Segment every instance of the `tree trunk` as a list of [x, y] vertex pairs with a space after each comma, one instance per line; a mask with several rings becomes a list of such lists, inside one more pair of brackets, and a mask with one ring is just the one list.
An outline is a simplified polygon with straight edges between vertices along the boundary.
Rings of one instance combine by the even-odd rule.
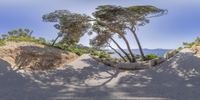
[[145, 58], [142, 47], [138, 38], [137, 35], [133, 29], [130, 29], [135, 38], [136, 41], [139, 48], [140, 53], [143, 60], [145, 60]]
[[124, 53], [129, 61], [130, 63], [132, 61], [130, 57], [120, 46], [112, 37], [111, 39], [116, 46]]
[[53, 47], [60, 36], [58, 35], [52, 44]]
[[[111, 31], [116, 33], [122, 37], [125, 42], [129, 52], [130, 52], [130, 54], [132, 58], [133, 59], [129, 61], [133, 62], [137, 62], [136, 61], [135, 57], [131, 50], [129, 43], [125, 36], [124, 37], [123, 33], [118, 30], [117, 30], [114, 28], [110, 26], [103, 22], [96, 20], [94, 20], [105, 26], [109, 28]], [[129, 56], [128, 57], [129, 59]]]
[[115, 49], [109, 44], [109, 47], [117, 53], [124, 61], [125, 63], [126, 61], [126, 59]]
[[136, 62], [136, 60], [134, 54], [133, 54], [131, 49], [130, 46], [130, 45], [128, 41], [124, 35], [121, 35], [119, 32], [119, 34], [125, 42], [128, 50], [132, 58], [131, 62]]

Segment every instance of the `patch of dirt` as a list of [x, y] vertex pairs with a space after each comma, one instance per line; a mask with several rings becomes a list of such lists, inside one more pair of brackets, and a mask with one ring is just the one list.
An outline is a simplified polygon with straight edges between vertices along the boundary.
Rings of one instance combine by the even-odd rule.
[[19, 43], [13, 42], [7, 42], [6, 46], [4, 46], [0, 47], [0, 58], [10, 63], [14, 69], [18, 69], [33, 70], [42, 70], [51, 69], [55, 68], [60, 67], [74, 60], [78, 57], [76, 54], [68, 52], [63, 51], [59, 49], [43, 45], [36, 44], [28, 42], [17, 42]]

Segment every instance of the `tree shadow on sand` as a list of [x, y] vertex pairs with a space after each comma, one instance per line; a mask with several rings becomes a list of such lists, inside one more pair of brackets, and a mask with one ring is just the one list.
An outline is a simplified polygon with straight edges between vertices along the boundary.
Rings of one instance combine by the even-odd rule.
[[[6, 69], [2, 72], [5, 76], [1, 76], [0, 83], [1, 92], [0, 93], [0, 97], [5, 100], [19, 99], [24, 100], [24, 99], [33, 100], [41, 99], [44, 100], [55, 100], [65, 98], [63, 99], [70, 98], [85, 98], [90, 97], [98, 99], [100, 97], [108, 97], [110, 93], [109, 94], [108, 88], [104, 85], [107, 83], [112, 80], [112, 78], [116, 77], [116, 76], [118, 72], [108, 67], [104, 67], [104, 65], [100, 64], [99, 64], [93, 60], [87, 59], [83, 59], [83, 62], [88, 63], [88, 66], [84, 66], [86, 67], [80, 69], [76, 69], [75, 66], [71, 66], [69, 65], [65, 66], [65, 69], [59, 70], [53, 71], [55, 70], [43, 71], [34, 71], [30, 73], [23, 74], [17, 73], [18, 72], [11, 70], [7, 70], [11, 68], [10, 64], [2, 60], [1, 59], [1, 63], [3, 63], [0, 68]], [[99, 81], [102, 83], [96, 82], [98, 83], [88, 83], [88, 80], [94, 80], [94, 82], [100, 80], [103, 79], [103, 81]], [[105, 74], [108, 74], [105, 76], [101, 76]], [[6, 74], [4, 73], [9, 72]], [[6, 84], [9, 83], [11, 84]]]
[[[48, 71], [48, 73], [47, 73], [43, 71], [34, 73], [33, 72], [29, 78], [36, 81], [41, 86], [46, 89], [47, 90], [45, 90], [47, 94], [51, 94], [48, 98], [48, 100], [53, 99], [66, 99], [66, 98], [70, 99], [78, 97], [83, 99], [89, 97], [93, 98], [98, 99], [101, 97], [106, 98], [108, 98], [110, 94], [109, 90], [113, 90], [108, 88], [107, 88], [106, 84], [110, 82], [113, 78], [117, 76], [118, 72], [118, 71], [108, 67], [104, 67], [104, 65], [100, 64], [99, 64], [92, 59], [83, 59], [82, 61], [86, 63], [88, 63], [88, 65], [83, 68], [74, 68], [77, 66], [73, 66], [67, 65], [65, 69], [60, 70], [56, 71]], [[92, 82], [88, 82], [91, 81], [92, 79]]]
[[[0, 97], [3, 97], [4, 100], [13, 100], [9, 98], [13, 98], [22, 100], [26, 99], [31, 100], [43, 99], [41, 100], [51, 100], [74, 99], [128, 99], [126, 98], [132, 99], [136, 97], [144, 99], [152, 98], [161, 100], [163, 98], [173, 99], [180, 100], [196, 100], [196, 98], [200, 98], [200, 74], [199, 76], [200, 71], [199, 67], [200, 63], [197, 63], [200, 59], [194, 56], [190, 53], [185, 53], [186, 57], [182, 55], [184, 54], [180, 54], [159, 66], [162, 67], [152, 69], [128, 72], [119, 71], [119, 70], [111, 68], [97, 62], [93, 59], [82, 59], [74, 62], [78, 62], [77, 66], [66, 65], [64, 69], [57, 70], [41, 71], [35, 71], [22, 75], [14, 71], [8, 71], [8, 73], [3, 76], [5, 78], [0, 78]], [[197, 65], [190, 65], [193, 67], [184, 66], [192, 62], [186, 62], [182, 65], [178, 65], [181, 60], [187, 59], [188, 55]], [[0, 61], [7, 65], [0, 65], [2, 67], [7, 66], [11, 66], [3, 60]], [[171, 62], [172, 60], [177, 67], [172, 67]], [[179, 57], [185, 57], [185, 58], [179, 60]], [[196, 71], [191, 72], [194, 68]], [[7, 70], [10, 68], [5, 68], [3, 69]], [[80, 65], [84, 63], [86, 65]], [[112, 85], [114, 81], [115, 85]], [[9, 89], [9, 87], [12, 88], [14, 89]], [[149, 97], [145, 98], [144, 97]]]
[[123, 89], [124, 88], [120, 86], [126, 85], [131, 86], [129, 90], [124, 89], [124, 91], [131, 93], [133, 93], [128, 95], [135, 96], [140, 96], [159, 97], [167, 98], [171, 100], [196, 100], [200, 99], [200, 71], [200, 58], [197, 57], [193, 54], [189, 52], [185, 52], [187, 53], [180, 53], [171, 59], [170, 59], [159, 66], [158, 68], [150, 69], [143, 71], [135, 72], [131, 74], [133, 75], [124, 76], [119, 82], [119, 89]]
[[[0, 98], [3, 100], [25, 100], [27, 95], [31, 92], [30, 91], [33, 93], [35, 92], [34, 89], [38, 88], [36, 84], [33, 84], [33, 81], [24, 77], [15, 71], [14, 72], [11, 68], [11, 65], [7, 62], [1, 59], [0, 60]], [[32, 96], [37, 96], [33, 94]]]

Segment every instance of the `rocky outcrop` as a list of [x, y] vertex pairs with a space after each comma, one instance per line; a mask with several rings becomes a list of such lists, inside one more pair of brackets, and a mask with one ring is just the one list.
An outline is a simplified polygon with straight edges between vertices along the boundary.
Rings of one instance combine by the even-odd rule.
[[48, 46], [31, 43], [25, 42], [21, 42], [17, 43], [13, 42], [9, 42], [5, 45], [7, 46], [0, 47], [0, 58], [10, 63], [14, 69], [22, 69], [31, 70], [29, 69], [36, 70], [40, 69], [43, 70], [50, 69], [63, 66], [63, 65], [72, 61], [78, 57], [76, 54], [68, 52], [62, 51], [62, 50], [51, 47]]

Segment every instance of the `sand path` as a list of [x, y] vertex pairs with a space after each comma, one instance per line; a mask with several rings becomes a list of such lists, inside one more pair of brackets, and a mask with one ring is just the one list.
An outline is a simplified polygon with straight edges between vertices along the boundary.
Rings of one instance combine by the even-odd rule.
[[143, 100], [161, 100], [165, 99], [170, 100], [200, 100], [200, 59], [195, 56], [190, 50], [186, 49], [174, 57], [164, 63], [159, 67], [152, 69], [137, 71], [119, 71], [119, 70], [107, 67], [97, 62], [88, 55], [83, 55], [78, 59], [68, 65], [64, 68], [56, 71], [50, 71], [46, 72], [42, 71], [38, 72], [27, 72], [24, 74], [8, 69], [10, 68], [10, 64], [5, 61], [0, 60], [0, 100], [54, 100], [77, 99], [93, 100], [96, 99], [120, 99]]

